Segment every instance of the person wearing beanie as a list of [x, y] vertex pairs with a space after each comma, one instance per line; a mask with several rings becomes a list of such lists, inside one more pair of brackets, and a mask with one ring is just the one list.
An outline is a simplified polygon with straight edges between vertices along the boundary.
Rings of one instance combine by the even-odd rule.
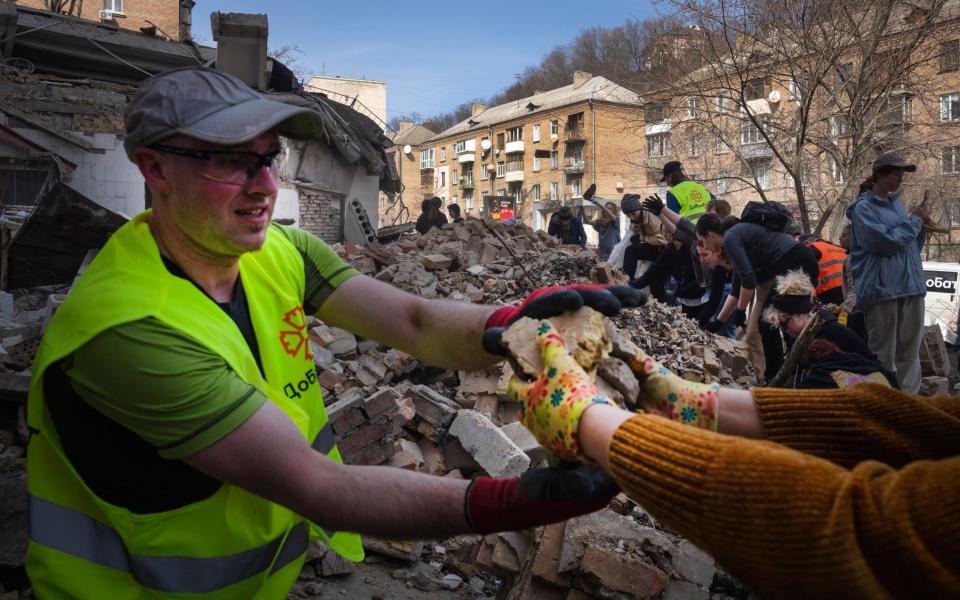
[[630, 229], [617, 246], [615, 246], [607, 262], [612, 266], [622, 269], [629, 278], [633, 279], [641, 277], [647, 269], [652, 266], [666, 245], [666, 241], [661, 231], [659, 220], [648, 214], [643, 209], [641, 197], [636, 194], [625, 194], [622, 199], [620, 207], [622, 212], [630, 221]]

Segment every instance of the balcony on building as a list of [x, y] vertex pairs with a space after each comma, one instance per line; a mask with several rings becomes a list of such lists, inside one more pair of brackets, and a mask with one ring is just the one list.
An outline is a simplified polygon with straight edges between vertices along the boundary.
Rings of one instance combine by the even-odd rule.
[[475, 187], [474, 178], [472, 174], [471, 175], [461, 176], [459, 180], [459, 184], [462, 189], [471, 189]]
[[574, 156], [565, 158], [564, 167], [564, 171], [567, 173], [583, 173], [585, 169], [585, 162], [582, 156]]
[[520, 160], [513, 160], [507, 161], [505, 171], [504, 178], [506, 182], [522, 182], [524, 178], [524, 164], [522, 159]]
[[476, 140], [470, 139], [458, 143], [454, 145], [455, 157], [460, 163], [475, 162]]
[[565, 128], [564, 141], [568, 143], [586, 142], [586, 136], [585, 129], [581, 124], [573, 127]]
[[769, 144], [765, 142], [751, 143], [741, 145], [740, 153], [742, 158], [746, 160], [768, 158], [773, 156], [773, 151]]
[[516, 140], [512, 141], [507, 141], [505, 145], [505, 151], [507, 154], [524, 152], [524, 144], [523, 140]]

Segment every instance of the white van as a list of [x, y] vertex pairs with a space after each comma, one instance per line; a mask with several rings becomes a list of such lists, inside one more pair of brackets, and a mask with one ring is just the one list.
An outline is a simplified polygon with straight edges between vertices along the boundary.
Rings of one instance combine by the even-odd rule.
[[956, 333], [950, 329], [950, 324], [956, 323], [960, 306], [960, 292], [960, 263], [924, 261], [923, 266], [927, 292], [925, 299], [925, 325], [938, 324], [945, 339], [951, 342], [955, 339]]

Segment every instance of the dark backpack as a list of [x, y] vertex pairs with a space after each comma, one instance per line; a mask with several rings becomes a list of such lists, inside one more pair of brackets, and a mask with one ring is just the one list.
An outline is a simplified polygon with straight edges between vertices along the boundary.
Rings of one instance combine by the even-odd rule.
[[757, 224], [762, 226], [769, 230], [774, 231], [782, 232], [787, 225], [792, 221], [793, 217], [792, 213], [788, 208], [777, 202], [771, 202], [749, 201], [741, 213], [741, 222]]

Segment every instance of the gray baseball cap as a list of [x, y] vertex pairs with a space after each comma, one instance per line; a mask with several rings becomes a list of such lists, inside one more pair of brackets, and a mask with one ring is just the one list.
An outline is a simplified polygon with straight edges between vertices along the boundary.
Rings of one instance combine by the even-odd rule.
[[125, 131], [124, 148], [130, 160], [138, 147], [151, 145], [171, 136], [180, 134], [215, 144], [228, 146], [245, 143], [272, 129], [286, 137], [297, 139], [317, 138], [323, 133], [321, 116], [314, 110], [268, 99], [231, 74], [203, 67], [186, 67], [161, 73], [144, 81], [124, 113]]
[[917, 169], [916, 165], [908, 163], [896, 153], [885, 153], [880, 155], [879, 155], [872, 165], [873, 170], [886, 166], [892, 166], [902, 168], [908, 172], [915, 172]]

